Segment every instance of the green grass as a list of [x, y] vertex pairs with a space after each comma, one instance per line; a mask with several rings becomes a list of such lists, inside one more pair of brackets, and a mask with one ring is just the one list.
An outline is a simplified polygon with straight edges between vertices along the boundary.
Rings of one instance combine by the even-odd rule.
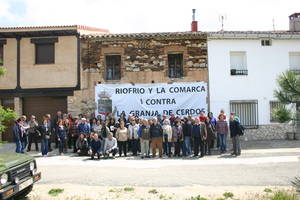
[[48, 194], [51, 196], [55, 196], [54, 197], [59, 195], [60, 194], [64, 192], [64, 189], [56, 188], [58, 189], [53, 189], [49, 190]]
[[131, 192], [135, 190], [133, 187], [126, 187], [125, 186], [124, 191], [129, 192]]
[[293, 187], [297, 190], [296, 191], [300, 193], [300, 176], [297, 177], [296, 176], [292, 182]]
[[206, 198], [202, 197], [199, 195], [198, 196], [189, 198], [185, 200], [208, 200]]
[[148, 191], [148, 193], [153, 194], [157, 194], [159, 192], [155, 189], [152, 189]]
[[270, 200], [299, 200], [300, 198], [299, 196], [298, 196], [294, 193], [287, 191], [281, 190], [283, 191], [276, 191], [272, 197], [270, 197]]
[[272, 193], [272, 190], [269, 188], [265, 188], [264, 191], [266, 193]]
[[223, 195], [223, 197], [226, 199], [235, 197], [233, 196], [235, 195], [231, 192], [225, 192]]
[[111, 189], [108, 191], [112, 193], [115, 192], [121, 192], [122, 190], [123, 189], [114, 188], [112, 189]]

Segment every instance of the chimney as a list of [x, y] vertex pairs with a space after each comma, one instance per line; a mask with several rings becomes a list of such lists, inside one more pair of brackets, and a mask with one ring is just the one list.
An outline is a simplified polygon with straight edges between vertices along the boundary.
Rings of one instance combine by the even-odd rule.
[[193, 14], [192, 18], [191, 29], [192, 32], [197, 32], [198, 30], [198, 21], [195, 21], [195, 15], [196, 9], [192, 9]]
[[295, 13], [291, 15], [289, 17], [289, 31], [300, 31], [300, 13]]

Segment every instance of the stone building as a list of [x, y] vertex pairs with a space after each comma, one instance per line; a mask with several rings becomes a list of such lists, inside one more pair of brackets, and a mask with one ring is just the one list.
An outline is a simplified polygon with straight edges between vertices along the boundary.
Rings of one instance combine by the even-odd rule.
[[81, 38], [81, 53], [82, 81], [81, 90], [75, 91], [73, 96], [68, 96], [68, 111], [73, 114], [86, 113], [94, 111], [95, 84], [144, 83], [161, 83], [184, 82], [193, 82], [208, 81], [207, 53], [207, 43], [206, 34], [202, 32], [173, 32], [171, 33], [149, 33], [115, 34], [109, 34], [83, 35]]

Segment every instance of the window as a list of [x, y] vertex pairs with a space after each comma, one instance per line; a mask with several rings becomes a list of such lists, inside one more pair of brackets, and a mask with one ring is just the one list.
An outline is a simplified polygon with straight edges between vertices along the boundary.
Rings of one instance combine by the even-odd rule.
[[109, 80], [120, 80], [121, 76], [121, 56], [119, 55], [110, 55], [106, 56], [106, 79]]
[[3, 66], [4, 60], [4, 55], [3, 48], [4, 50], [3, 45], [3, 44], [0, 44], [0, 66]]
[[49, 43], [51, 44], [35, 44], [36, 52], [35, 51], [36, 64], [51, 64], [55, 63], [54, 48], [54, 43]]
[[183, 76], [183, 54], [169, 54], [168, 57], [169, 76], [171, 78], [179, 78]]
[[261, 40], [261, 46], [271, 46], [272, 45], [271, 40]]
[[258, 104], [257, 100], [252, 100], [250, 101], [230, 101], [230, 108], [231, 112], [234, 112], [240, 119], [241, 124], [247, 128], [258, 128]]
[[300, 73], [300, 52], [290, 52], [289, 55], [289, 63], [290, 69], [298, 73]]
[[231, 75], [248, 75], [247, 65], [246, 56], [246, 52], [230, 52], [230, 61]]

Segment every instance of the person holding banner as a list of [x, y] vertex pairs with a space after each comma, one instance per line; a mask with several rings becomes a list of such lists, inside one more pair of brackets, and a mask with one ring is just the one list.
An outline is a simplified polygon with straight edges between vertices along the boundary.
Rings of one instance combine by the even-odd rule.
[[116, 138], [118, 142], [119, 154], [120, 158], [122, 154], [122, 150], [124, 153], [125, 158], [127, 155], [127, 150], [128, 134], [128, 130], [125, 126], [125, 123], [122, 119], [120, 122], [120, 127], [117, 129], [116, 134]]
[[152, 150], [152, 156], [155, 157], [156, 157], [156, 150], [158, 147], [159, 151], [159, 157], [162, 157], [162, 151], [163, 135], [163, 131], [162, 126], [158, 123], [157, 118], [153, 118], [152, 123], [153, 123], [150, 128], [150, 135]]

